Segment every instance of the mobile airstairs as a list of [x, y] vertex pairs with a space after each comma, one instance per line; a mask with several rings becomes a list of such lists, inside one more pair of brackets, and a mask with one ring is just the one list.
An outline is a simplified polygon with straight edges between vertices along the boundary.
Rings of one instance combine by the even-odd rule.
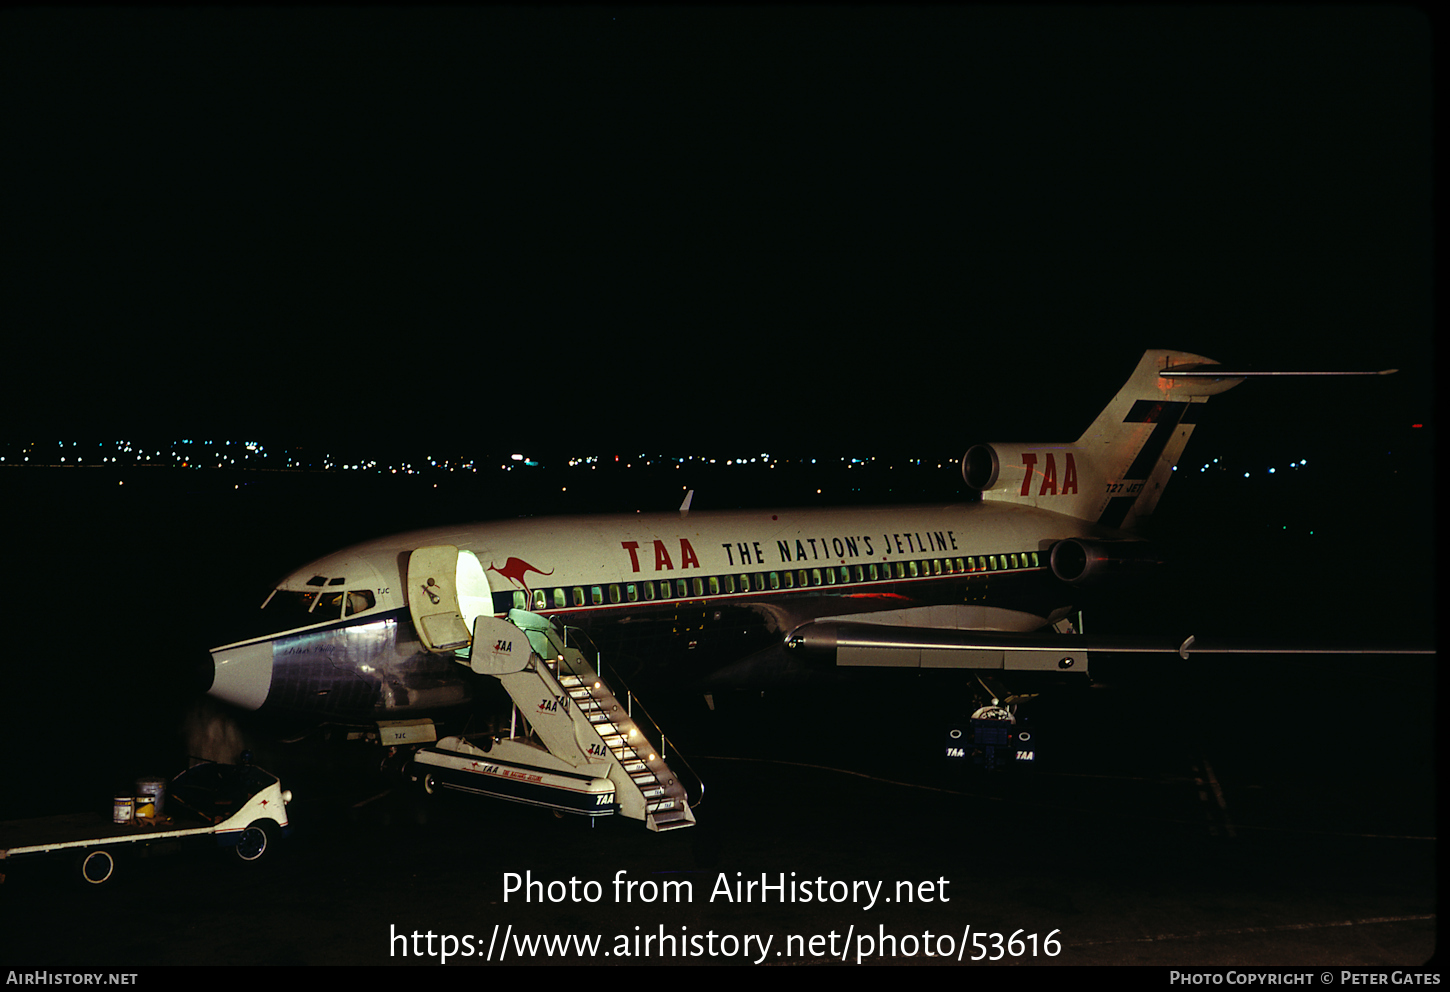
[[[476, 618], [471, 648], [456, 655], [477, 673], [497, 678], [514, 701], [509, 738], [496, 740], [492, 736], [475, 745], [461, 737], [447, 737], [415, 753], [408, 774], [430, 792], [446, 788], [498, 797], [592, 817], [615, 814], [643, 821], [651, 831], [665, 831], [694, 825], [693, 807], [703, 797], [703, 786], [677, 753], [670, 760], [689, 772], [690, 790], [665, 760], [667, 741], [630, 691], [622, 702], [597, 671], [598, 657], [591, 661], [544, 617], [514, 608], [505, 619], [484, 615]], [[515, 716], [523, 716], [528, 728], [523, 735], [516, 734]], [[645, 734], [647, 726], [658, 746]]]

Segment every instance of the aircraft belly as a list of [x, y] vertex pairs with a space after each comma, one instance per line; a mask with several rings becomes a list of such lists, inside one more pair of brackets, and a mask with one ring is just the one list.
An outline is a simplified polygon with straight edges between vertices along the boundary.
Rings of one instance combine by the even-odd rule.
[[[1015, 575], [1000, 573], [980, 577], [962, 576], [949, 580], [879, 588], [871, 594], [799, 592], [715, 601], [648, 604], [624, 619], [613, 609], [570, 614], [566, 623], [585, 628], [601, 651], [639, 658], [645, 671], [668, 669], [681, 680], [728, 684], [753, 679], [772, 682], [800, 680], [810, 666], [799, 657], [779, 649], [786, 635], [801, 625], [823, 618], [878, 617], [909, 626], [917, 625], [911, 614], [921, 614], [921, 626], [958, 626], [951, 622], [934, 620], [934, 611], [955, 614], [966, 608], [975, 618], [985, 604], [1016, 615], [1043, 618], [1067, 608], [1072, 591], [1046, 573]], [[874, 646], [866, 648], [841, 647], [837, 667], [961, 668], [968, 660], [974, 669], [1003, 669], [1002, 651], [968, 652], [905, 646], [898, 651]]]
[[621, 624], [616, 616], [600, 614], [578, 620], [604, 655], [625, 655], [637, 660], [641, 672], [647, 675], [659, 671], [669, 671], [672, 677], [685, 681], [698, 680], [723, 665], [776, 643], [779, 639], [759, 612], [747, 606], [706, 604], [708, 608], [678, 609], [656, 607]]

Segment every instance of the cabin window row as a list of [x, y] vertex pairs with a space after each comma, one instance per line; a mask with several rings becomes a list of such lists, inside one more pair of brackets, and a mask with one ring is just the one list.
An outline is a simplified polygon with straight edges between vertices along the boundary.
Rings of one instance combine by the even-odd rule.
[[495, 608], [502, 612], [509, 608], [543, 610], [708, 597], [766, 591], [780, 591], [835, 585], [999, 571], [1041, 567], [1038, 551], [1006, 554], [904, 561], [847, 566], [754, 572], [586, 586], [557, 587], [532, 590], [532, 598], [523, 590], [495, 594]]

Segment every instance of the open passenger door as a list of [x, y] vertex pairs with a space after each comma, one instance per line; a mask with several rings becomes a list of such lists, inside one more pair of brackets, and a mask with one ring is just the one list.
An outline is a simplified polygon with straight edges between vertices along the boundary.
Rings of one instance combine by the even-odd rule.
[[470, 646], [470, 635], [460, 612], [455, 578], [459, 554], [457, 547], [449, 545], [419, 548], [411, 552], [407, 566], [408, 605], [417, 632], [425, 650], [434, 653], [443, 653]]

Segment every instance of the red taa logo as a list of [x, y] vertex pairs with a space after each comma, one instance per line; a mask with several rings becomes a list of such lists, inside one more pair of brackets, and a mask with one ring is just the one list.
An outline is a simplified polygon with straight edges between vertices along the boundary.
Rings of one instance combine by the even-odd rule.
[[[655, 558], [654, 568], [656, 572], [663, 570], [674, 570], [675, 566], [668, 550], [663, 541], [656, 539], [652, 541]], [[697, 555], [687, 538], [679, 538], [681, 562], [681, 569], [686, 569], [691, 567], [700, 568], [700, 563]], [[641, 545], [636, 541], [621, 541], [621, 547], [630, 555], [632, 572], [641, 572], [638, 551]]]
[[544, 576], [552, 576], [553, 570], [543, 572], [520, 558], [510, 556], [502, 569], [498, 568], [491, 563], [488, 570], [494, 571], [513, 582], [523, 587], [525, 591], [531, 593], [525, 577], [529, 571]]
[[[1073, 454], [1069, 452], [1065, 454], [1066, 463], [1060, 489], [1057, 474], [1057, 466], [1053, 454], [1049, 452], [1045, 456], [1045, 466], [1040, 474], [1041, 482], [1037, 496], [1076, 494], [1078, 490], [1077, 476]], [[1038, 460], [1038, 454], [1024, 451], [1021, 458], [1025, 472], [1019, 496], [1029, 496], [1035, 467]]]

